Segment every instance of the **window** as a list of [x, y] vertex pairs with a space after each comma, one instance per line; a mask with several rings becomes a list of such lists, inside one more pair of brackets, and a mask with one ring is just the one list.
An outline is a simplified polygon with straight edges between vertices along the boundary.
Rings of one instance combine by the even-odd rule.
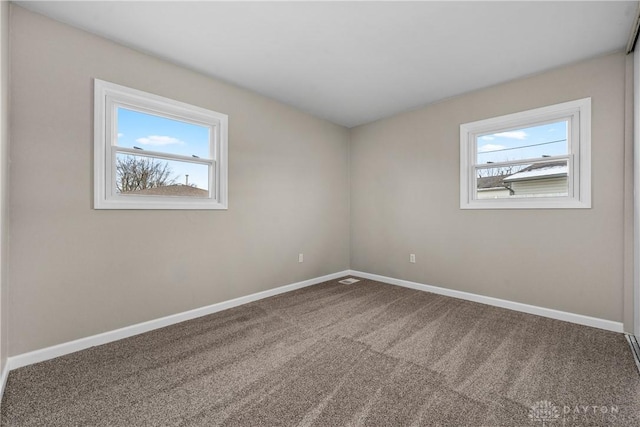
[[227, 209], [227, 116], [222, 114], [169, 99], [96, 79], [94, 83], [95, 96], [94, 101], [95, 129], [94, 152], [94, 208], [99, 209]]
[[460, 125], [460, 148], [461, 152], [460, 179], [460, 209], [513, 209], [548, 208], [591, 208], [590, 163], [590, 129], [591, 101], [589, 97], [579, 100]]

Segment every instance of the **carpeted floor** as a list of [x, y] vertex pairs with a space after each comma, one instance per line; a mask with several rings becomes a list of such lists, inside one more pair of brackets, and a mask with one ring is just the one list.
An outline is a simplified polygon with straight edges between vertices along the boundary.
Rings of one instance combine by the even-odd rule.
[[578, 426], [589, 425], [640, 426], [640, 378], [624, 335], [366, 280], [349, 286], [331, 281], [10, 372], [2, 406], [2, 426], [348, 426], [464, 426]]

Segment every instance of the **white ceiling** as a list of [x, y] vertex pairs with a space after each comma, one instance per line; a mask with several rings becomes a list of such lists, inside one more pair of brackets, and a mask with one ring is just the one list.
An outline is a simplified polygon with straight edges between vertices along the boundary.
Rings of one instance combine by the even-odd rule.
[[597, 2], [246, 2], [30, 2], [17, 1], [19, 5], [123, 44], [255, 91], [341, 125], [352, 127], [452, 96], [620, 49], [626, 45], [638, 3], [609, 1]]

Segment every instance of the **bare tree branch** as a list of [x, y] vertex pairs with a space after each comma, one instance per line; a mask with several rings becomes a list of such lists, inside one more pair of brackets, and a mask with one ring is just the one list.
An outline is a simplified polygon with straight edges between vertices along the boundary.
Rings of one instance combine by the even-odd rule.
[[168, 162], [148, 157], [127, 156], [118, 157], [116, 161], [116, 185], [119, 192], [128, 192], [171, 185], [176, 183], [176, 177], [171, 177], [173, 172]]

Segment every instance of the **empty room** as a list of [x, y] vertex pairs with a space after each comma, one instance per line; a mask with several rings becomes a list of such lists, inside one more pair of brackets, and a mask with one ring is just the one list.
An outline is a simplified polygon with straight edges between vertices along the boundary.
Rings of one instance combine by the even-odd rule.
[[640, 426], [640, 195], [640, 10], [638, 1], [425, 2], [0, 1], [0, 426]]

